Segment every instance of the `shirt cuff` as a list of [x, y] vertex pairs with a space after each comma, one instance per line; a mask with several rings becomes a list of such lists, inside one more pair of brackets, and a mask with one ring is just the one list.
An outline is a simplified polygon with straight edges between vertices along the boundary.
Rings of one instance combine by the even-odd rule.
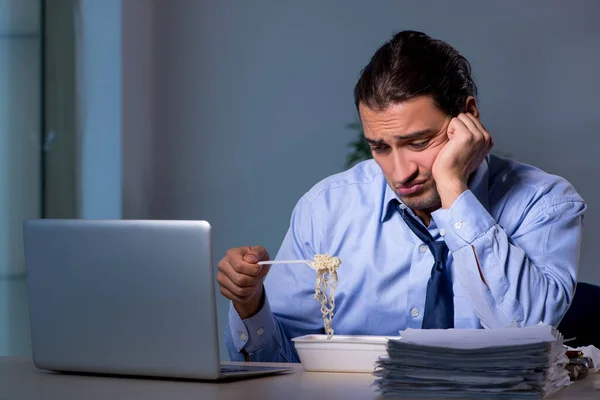
[[448, 209], [438, 209], [432, 213], [432, 217], [442, 232], [443, 229], [444, 235], [444, 239], [450, 251], [453, 252], [465, 246], [473, 243], [473, 241], [497, 223], [494, 219], [476, 197], [470, 190], [465, 190], [453, 203]]
[[228, 315], [228, 320], [233, 343], [237, 351], [240, 352], [244, 349], [249, 353], [253, 353], [262, 348], [273, 340], [275, 328], [273, 317], [268, 299], [265, 293], [264, 304], [260, 311], [256, 314], [248, 319], [242, 320], [231, 302]]

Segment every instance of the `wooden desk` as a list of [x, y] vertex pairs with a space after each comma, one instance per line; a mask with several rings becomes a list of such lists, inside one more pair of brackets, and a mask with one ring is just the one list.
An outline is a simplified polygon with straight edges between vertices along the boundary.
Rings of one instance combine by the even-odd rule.
[[[283, 399], [287, 400], [322, 399], [326, 400], [343, 399], [374, 399], [379, 398], [371, 384], [375, 378], [369, 374], [329, 373], [305, 373], [300, 364], [293, 364], [294, 372], [284, 375], [267, 377], [220, 383], [92, 376], [60, 374], [37, 370], [28, 358], [0, 357], [0, 400], [32, 400], [37, 399], [52, 400], [141, 399], [147, 400], [160, 399], [190, 399], [197, 400], [230, 399], [242, 400], [249, 399]], [[595, 374], [564, 389], [549, 398], [559, 399], [600, 400], [600, 390], [593, 390], [593, 381], [600, 378], [600, 374]]]

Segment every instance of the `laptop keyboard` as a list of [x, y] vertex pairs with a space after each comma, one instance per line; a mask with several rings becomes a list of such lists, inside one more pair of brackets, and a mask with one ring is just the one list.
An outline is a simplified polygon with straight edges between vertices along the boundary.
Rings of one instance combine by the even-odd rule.
[[246, 367], [243, 367], [231, 365], [221, 365], [221, 373], [243, 372], [251, 371], [252, 370]]
[[249, 372], [269, 372], [275, 370], [282, 369], [282, 368], [278, 368], [266, 366], [262, 366], [250, 365], [246, 366], [232, 365], [221, 365], [220, 369], [222, 373], [226, 373]]

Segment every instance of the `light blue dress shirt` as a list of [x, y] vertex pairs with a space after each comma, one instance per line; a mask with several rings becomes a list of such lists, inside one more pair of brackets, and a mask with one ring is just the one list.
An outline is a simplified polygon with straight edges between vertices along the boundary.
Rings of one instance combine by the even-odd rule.
[[[456, 328], [495, 328], [545, 323], [557, 326], [572, 300], [577, 274], [585, 202], [567, 181], [528, 165], [489, 154], [472, 178], [468, 188], [449, 208], [434, 211], [428, 230], [435, 240], [445, 240], [449, 248], [448, 264], [453, 283]], [[292, 214], [290, 226], [276, 259], [313, 259], [314, 255], [327, 253], [341, 258], [332, 327], [339, 335], [397, 335], [401, 329], [421, 327], [428, 281], [434, 261], [431, 251], [406, 225], [397, 209], [396, 195], [386, 182], [381, 170], [372, 159], [361, 163], [349, 170], [329, 177], [317, 184], [300, 199]], [[273, 265], [264, 283], [265, 302], [261, 310], [251, 318], [241, 320], [234, 308], [230, 306], [226, 336], [226, 344], [231, 360], [244, 360], [246, 354], [253, 361], [299, 362], [291, 338], [309, 334], [324, 334], [320, 303], [314, 299], [316, 272], [300, 264]]]

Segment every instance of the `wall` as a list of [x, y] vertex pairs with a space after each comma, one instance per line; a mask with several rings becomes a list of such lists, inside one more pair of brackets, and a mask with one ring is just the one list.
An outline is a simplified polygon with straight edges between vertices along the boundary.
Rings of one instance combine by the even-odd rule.
[[24, 271], [21, 228], [22, 219], [38, 217], [40, 210], [40, 103], [40, 86], [41, 82], [40, 67], [40, 8], [36, 0], [19, 1], [7, 0], [0, 0], [0, 276], [21, 275]]
[[[597, 23], [600, 6], [595, 0], [571, 2], [547, 1], [484, 3], [473, 1], [451, 2], [408, 2], [382, 1], [371, 3], [359, 1], [327, 2], [219, 1], [180, 0], [156, 2], [154, 26], [154, 178], [149, 215], [158, 218], [206, 219], [214, 226], [215, 264], [230, 246], [264, 244], [274, 257], [288, 224], [290, 213], [298, 198], [321, 178], [341, 170], [354, 132], [345, 129], [345, 124], [356, 120], [351, 93], [360, 71], [379, 45], [400, 29], [418, 29], [452, 43], [471, 60], [480, 89], [483, 121], [496, 140], [496, 150], [568, 178], [588, 201], [590, 209], [586, 217], [586, 232], [581, 261], [581, 280], [600, 283], [600, 270], [596, 268], [593, 248], [600, 222], [600, 191], [595, 181], [600, 115], [596, 109], [596, 95], [600, 89], [595, 70], [600, 63], [600, 27]], [[220, 329], [225, 328], [226, 301], [220, 300]]]
[[0, 355], [23, 355], [29, 353], [29, 324], [26, 311], [24, 276], [25, 270], [21, 229], [23, 219], [39, 217], [41, 208], [40, 199], [40, 120], [41, 75], [40, 60], [40, 9], [38, 0], [0, 0]]
[[78, 123], [80, 132], [78, 161], [80, 165], [78, 207], [81, 218], [122, 218], [122, 163], [121, 159], [122, 135], [122, 79], [121, 56], [122, 43], [121, 22], [121, 0], [80, 0], [80, 11], [76, 27], [81, 33], [78, 44], [77, 68], [79, 72], [77, 84], [80, 110]]
[[154, 73], [154, 0], [138, 0], [134, 1], [122, 1], [122, 38], [121, 47], [122, 95], [122, 119], [121, 124], [123, 132], [122, 139], [122, 214], [124, 218], [147, 218], [152, 216], [150, 212], [150, 201], [153, 196], [153, 178], [154, 112], [154, 80], [160, 80]]
[[45, 36], [44, 49], [44, 124], [42, 128], [44, 133], [44, 218], [73, 218], [79, 215], [79, 180], [77, 164], [78, 160], [78, 130], [77, 121], [78, 107], [76, 103], [76, 44], [75, 16], [79, 15], [78, 0], [44, 0], [44, 32]]
[[[122, 135], [121, 32], [121, 0], [80, 0], [79, 13], [70, 10], [63, 0], [56, 0], [62, 3], [57, 7], [49, 2], [50, 37], [56, 40], [56, 18], [76, 18], [79, 50], [76, 62], [80, 73], [77, 77], [80, 108], [78, 151], [75, 157], [79, 165], [78, 183], [73, 182], [73, 177], [63, 175], [74, 170], [72, 149], [68, 129], [59, 129], [62, 121], [69, 120], [75, 108], [64, 96], [52, 101], [57, 89], [73, 90], [73, 77], [55, 72], [64, 72], [55, 57], [60, 50], [51, 45], [46, 49], [51, 56], [46, 65], [50, 82], [47, 101], [51, 102], [47, 122], [50, 129], [56, 129], [56, 138], [47, 162], [47, 183], [51, 185], [52, 217], [63, 217], [78, 209], [82, 218], [120, 218], [122, 209], [121, 144]], [[40, 118], [41, 93], [40, 0], [0, 0], [0, 355], [30, 355], [30, 340], [22, 240], [22, 223], [25, 218], [39, 218], [41, 209]], [[63, 46], [72, 46], [68, 32], [61, 42]], [[72, 192], [75, 185], [80, 192], [76, 197], [65, 191]], [[59, 204], [61, 196], [69, 204], [63, 207]], [[72, 205], [74, 196], [81, 203]], [[66, 57], [70, 56], [69, 49], [64, 49]], [[58, 168], [64, 174], [56, 173]]]
[[[288, 224], [289, 214], [298, 197], [319, 179], [342, 169], [349, 141], [355, 136], [343, 126], [355, 118], [351, 94], [357, 75], [375, 49], [397, 29], [419, 29], [451, 42], [472, 61], [481, 91], [481, 106], [485, 123], [496, 139], [496, 149], [571, 179], [589, 203], [580, 279], [600, 284], [600, 271], [595, 267], [593, 247], [600, 216], [596, 206], [600, 201], [600, 194], [595, 184], [598, 115], [594, 101], [600, 85], [592, 70], [600, 61], [598, 42], [600, 31], [595, 21], [600, 5], [592, 0], [566, 3], [553, 1], [480, 5], [476, 2], [458, 2], [433, 8], [414, 3], [382, 1], [370, 6], [357, 1], [323, 5], [314, 1], [294, 5], [255, 1], [250, 5], [234, 1], [204, 2], [199, 0], [157, 1], [154, 9], [151, 0], [131, 2], [82, 0], [82, 21], [86, 23], [80, 92], [85, 108], [82, 120], [82, 217], [114, 218], [123, 217], [207, 219], [215, 226], [215, 263], [228, 247], [259, 243], [267, 246], [274, 256]], [[3, 85], [10, 83], [24, 99], [17, 109], [35, 113], [36, 102], [30, 78], [18, 84], [5, 77], [17, 58], [35, 54], [3, 43], [0, 51]], [[25, 174], [10, 182], [21, 185], [34, 184], [36, 168], [3, 166], [2, 182], [8, 182], [7, 171]], [[33, 194], [22, 203], [2, 195], [3, 224], [17, 214], [13, 204], [36, 208]], [[2, 141], [8, 140], [7, 133], [20, 130], [4, 128], [14, 114], [1, 104]], [[5, 302], [0, 314], [23, 316], [22, 303]], [[21, 140], [22, 162], [33, 151], [24, 134], [9, 137]], [[17, 67], [22, 73], [34, 73], [37, 63], [33, 58]], [[220, 330], [224, 329], [226, 302], [220, 298]], [[0, 156], [0, 163], [12, 160], [6, 152]], [[14, 243], [9, 248], [18, 256], [20, 247]], [[7, 0], [2, 0], [0, 10], [6, 11]]]

